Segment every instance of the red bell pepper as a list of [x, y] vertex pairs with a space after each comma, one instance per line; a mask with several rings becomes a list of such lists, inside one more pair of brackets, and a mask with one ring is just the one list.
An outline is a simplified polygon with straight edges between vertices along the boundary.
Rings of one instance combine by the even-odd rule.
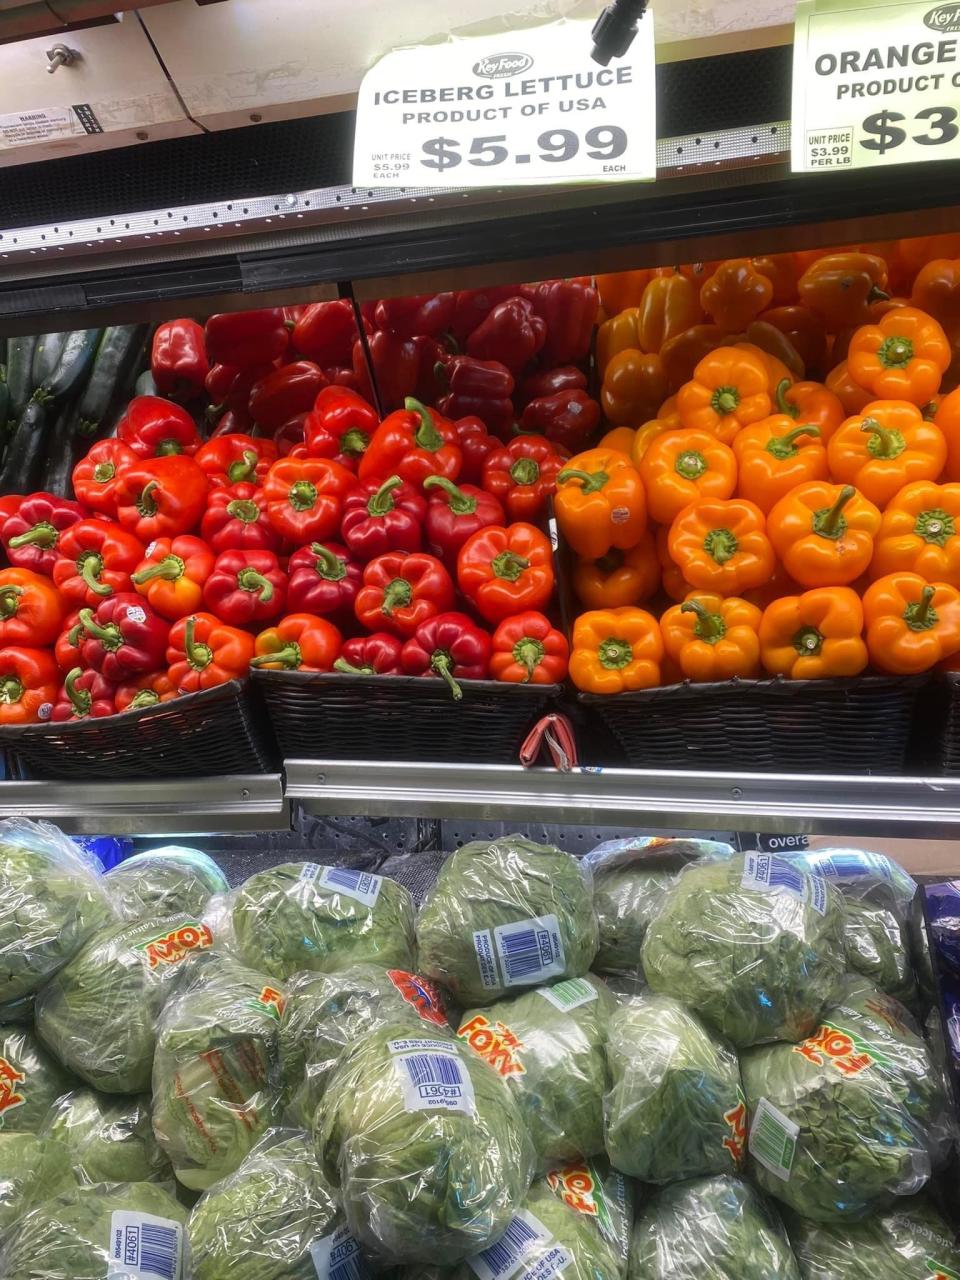
[[282, 308], [215, 314], [207, 320], [205, 328], [206, 349], [210, 362], [227, 364], [242, 368], [249, 365], [269, 363], [281, 357], [286, 353], [289, 342], [289, 330]]
[[273, 442], [276, 446], [278, 457], [308, 457], [310, 454], [305, 442], [305, 425], [309, 414], [302, 414], [296, 416], [283, 425], [273, 436]]
[[204, 391], [209, 368], [203, 327], [191, 318], [181, 318], [160, 324], [154, 334], [151, 350], [151, 371], [157, 391], [164, 396], [175, 396], [188, 399]]
[[229, 434], [218, 437], [203, 444], [195, 456], [195, 460], [205, 474], [211, 488], [221, 488], [244, 482], [261, 484], [271, 464], [277, 457], [277, 447], [273, 441], [242, 434]]
[[184, 409], [170, 401], [156, 396], [138, 396], [131, 400], [117, 430], [117, 437], [139, 457], [144, 459], [169, 455], [185, 454], [192, 455], [200, 448], [202, 441], [193, 419]]
[[[371, 334], [368, 345], [381, 403], [384, 413], [400, 408], [415, 391], [419, 375], [420, 353], [416, 343], [411, 339], [402, 337], [385, 330]], [[373, 397], [362, 344], [359, 338], [354, 344], [352, 362], [354, 372], [359, 380], [361, 392], [372, 403]]]
[[218, 363], [211, 366], [204, 380], [204, 389], [212, 405], [219, 406], [224, 404], [236, 377], [240, 371], [238, 366]]
[[95, 609], [80, 609], [79, 618], [84, 630], [80, 643], [82, 665], [98, 671], [111, 683], [116, 684], [133, 676], [155, 670], [164, 658], [170, 624], [155, 613], [141, 597], [132, 593], [120, 593], [100, 603]]
[[554, 444], [575, 453], [585, 449], [595, 434], [600, 422], [601, 410], [599, 403], [581, 389], [561, 391], [530, 401], [524, 410], [521, 419], [521, 429], [525, 432], [532, 432], [544, 436]]
[[493, 525], [502, 525], [505, 519], [504, 511], [498, 500], [489, 493], [473, 485], [457, 486], [443, 477], [433, 476], [424, 480], [424, 489], [430, 494], [424, 527], [428, 550], [442, 560], [451, 573], [455, 573], [459, 551], [468, 538], [480, 529]]
[[546, 322], [547, 335], [539, 357], [545, 366], [567, 365], [583, 359], [588, 355], [599, 306], [599, 296], [593, 286], [582, 281], [560, 279], [523, 287], [523, 294], [531, 300], [537, 314]]
[[360, 382], [351, 365], [349, 366], [328, 366], [323, 370], [330, 385], [349, 389], [360, 395], [361, 391]]
[[569, 646], [565, 636], [542, 613], [530, 610], [507, 617], [497, 626], [492, 639], [491, 675], [501, 682], [547, 684], [561, 682], [567, 674]]
[[282, 308], [288, 327], [292, 330], [302, 317], [307, 308], [306, 303], [292, 306], [285, 306]]
[[436, 339], [420, 335], [413, 339], [418, 348], [418, 374], [414, 397], [422, 403], [432, 405], [446, 392], [447, 386], [444, 370], [444, 363], [450, 354], [448, 348]]
[[144, 557], [144, 545], [132, 534], [118, 524], [99, 519], [91, 518], [79, 521], [64, 531], [59, 540], [59, 558], [54, 566], [53, 580], [70, 608], [97, 604], [104, 598], [118, 592], [131, 593], [134, 589], [130, 576]]
[[390, 414], [379, 426], [360, 462], [358, 472], [361, 481], [382, 480], [395, 475], [420, 488], [428, 475], [439, 474], [456, 481], [463, 461], [456, 429], [452, 422], [409, 397], [403, 409]]
[[423, 540], [422, 531], [428, 505], [419, 491], [394, 474], [379, 484], [376, 480], [365, 483], [348, 495], [344, 501], [341, 525], [341, 535], [348, 548], [363, 563], [389, 551], [420, 551]]
[[57, 664], [61, 671], [65, 673], [75, 666], [79, 665], [81, 660], [80, 643], [83, 633], [83, 626], [79, 619], [79, 609], [69, 614], [65, 619], [54, 646], [54, 654]]
[[292, 346], [299, 355], [323, 367], [348, 365], [351, 360], [353, 345], [358, 336], [353, 306], [349, 299], [339, 299], [307, 305], [295, 326], [291, 336]]
[[166, 654], [169, 681], [179, 693], [186, 694], [220, 685], [247, 675], [254, 652], [254, 638], [246, 632], [226, 624], [218, 617], [206, 612], [192, 613], [175, 623], [171, 629]]
[[352, 473], [331, 459], [286, 457], [272, 464], [264, 482], [263, 492], [267, 505], [268, 519], [278, 534], [299, 546], [314, 540], [322, 540], [336, 534], [339, 527], [344, 498], [357, 485], [357, 479]]
[[582, 370], [572, 365], [568, 365], [550, 369], [539, 370], [525, 377], [520, 384], [515, 398], [518, 408], [522, 410], [532, 400], [551, 395], [561, 391], [586, 390], [588, 385], [586, 376]]
[[83, 506], [112, 518], [116, 518], [116, 486], [123, 471], [139, 462], [137, 455], [126, 445], [115, 439], [105, 439], [94, 444], [75, 466], [72, 473], [72, 486], [77, 499]]
[[342, 638], [338, 628], [326, 619], [303, 612], [289, 614], [271, 627], [259, 633], [255, 640], [255, 656], [250, 662], [251, 667], [273, 670], [331, 671], [341, 649]]
[[191, 535], [181, 535], [175, 538], [158, 538], [147, 547], [145, 556], [131, 577], [137, 593], [145, 596], [153, 609], [164, 618], [175, 621], [196, 610], [202, 601], [203, 586], [213, 569], [216, 557], [203, 540]]
[[363, 574], [363, 584], [355, 604], [356, 618], [370, 631], [386, 629], [405, 637], [412, 635], [421, 622], [452, 607], [454, 599], [454, 587], [450, 575], [438, 559], [423, 552], [408, 553], [395, 551], [377, 557], [366, 565]]
[[0, 649], [0, 726], [34, 723], [50, 719], [60, 682], [56, 664], [47, 650], [30, 647], [5, 646]]
[[518, 294], [518, 287], [513, 285], [487, 287], [488, 289], [459, 291], [455, 296], [454, 310], [450, 325], [450, 331], [458, 342], [463, 343], [480, 324], [497, 304]]
[[453, 319], [456, 296], [453, 292], [407, 296], [377, 301], [374, 313], [374, 323], [377, 330], [388, 330], [404, 338], [412, 338], [419, 335], [434, 337], [448, 330]]
[[53, 568], [59, 556], [59, 541], [63, 531], [84, 517], [85, 513], [79, 503], [42, 492], [38, 492], [20, 499], [16, 510], [4, 520], [0, 537], [11, 566], [29, 569], [52, 578]]
[[218, 423], [218, 430], [222, 428], [222, 420], [229, 412], [235, 416], [238, 426], [230, 429], [242, 430], [249, 421], [249, 400], [253, 388], [276, 368], [273, 362], [260, 362], [242, 368], [234, 365], [215, 365], [205, 381], [205, 388], [211, 402], [206, 414], [208, 421]]
[[466, 347], [468, 355], [480, 360], [498, 361], [515, 374], [531, 361], [543, 347], [547, 336], [546, 322], [535, 313], [533, 303], [526, 298], [514, 297], [497, 304], [468, 338]]
[[442, 678], [447, 684], [454, 699], [460, 701], [464, 694], [458, 680], [482, 680], [488, 676], [491, 650], [491, 637], [466, 614], [458, 612], [445, 612], [429, 619], [417, 627], [411, 638], [402, 646], [401, 661], [404, 671], [409, 674]]
[[209, 433], [209, 439], [216, 439], [225, 435], [242, 434], [249, 434], [254, 428], [246, 411], [227, 410], [218, 418], [208, 412], [208, 419], [217, 423]]
[[304, 436], [309, 456], [331, 458], [354, 472], [380, 422], [375, 411], [360, 395], [344, 387], [329, 386], [320, 391], [304, 423]]
[[402, 644], [398, 638], [387, 632], [381, 631], [349, 639], [344, 642], [340, 657], [333, 663], [333, 669], [341, 673], [360, 675], [388, 675], [401, 674], [400, 659]]
[[354, 604], [362, 582], [362, 568], [350, 555], [346, 548], [336, 543], [323, 544], [315, 542], [296, 551], [289, 559], [287, 605], [291, 612], [313, 614], [332, 618], [339, 623], [351, 624], [354, 619]]
[[461, 482], [480, 485], [482, 479], [485, 460], [493, 452], [502, 448], [502, 441], [488, 432], [486, 426], [480, 418], [471, 416], [455, 420], [455, 426], [462, 455]]
[[458, 561], [457, 577], [460, 589], [486, 621], [495, 622], [528, 609], [543, 610], [549, 603], [553, 592], [554, 578], [551, 543], [546, 535], [529, 523], [518, 522], [506, 527], [490, 527], [477, 532], [462, 548]]
[[204, 586], [203, 597], [206, 608], [229, 625], [244, 626], [273, 618], [282, 613], [285, 604], [287, 579], [274, 553], [266, 550], [251, 551], [231, 550], [220, 554]]
[[556, 491], [556, 478], [564, 464], [564, 458], [546, 437], [538, 435], [518, 436], [488, 457], [483, 472], [483, 487], [502, 502], [511, 520], [536, 521], [544, 515], [549, 497]]
[[28, 645], [40, 647], [54, 643], [62, 628], [65, 610], [63, 599], [49, 578], [26, 569], [8, 568], [0, 572], [0, 645]]
[[515, 385], [513, 377], [506, 366], [496, 361], [481, 361], [468, 356], [455, 356], [447, 359], [443, 366], [443, 373], [450, 390], [438, 400], [437, 405], [441, 412], [454, 419], [470, 416], [479, 417], [491, 432], [505, 438], [512, 430], [515, 416], [513, 403], [511, 398]]
[[267, 500], [264, 490], [252, 484], [240, 483], [227, 488], [214, 489], [209, 493], [207, 509], [201, 520], [200, 534], [215, 554], [230, 550], [252, 550], [261, 549], [280, 551], [281, 538], [268, 519]]
[[307, 413], [312, 409], [318, 393], [329, 384], [323, 372], [316, 364], [307, 361], [298, 361], [280, 367], [259, 380], [251, 389], [248, 406], [249, 415], [265, 434], [270, 435], [291, 418], [301, 413]]
[[193, 530], [198, 524], [206, 505], [208, 486], [206, 475], [192, 458], [181, 455], [154, 458], [124, 470], [116, 486], [118, 522], [146, 543], [158, 537], [173, 537]]
[[98, 718], [115, 714], [116, 708], [114, 686], [93, 668], [85, 671], [77, 665], [68, 672], [53, 707], [50, 718], [57, 722], [88, 718]]
[[115, 694], [115, 706], [118, 713], [127, 710], [138, 710], [173, 700], [179, 695], [165, 670], [144, 675], [116, 687]]

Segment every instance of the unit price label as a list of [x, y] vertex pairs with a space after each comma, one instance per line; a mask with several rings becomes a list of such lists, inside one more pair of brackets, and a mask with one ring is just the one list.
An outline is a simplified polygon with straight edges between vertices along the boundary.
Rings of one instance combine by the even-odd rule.
[[454, 38], [438, 44], [399, 50], [385, 56], [366, 74], [359, 92], [353, 174], [353, 186], [462, 188], [598, 181], [653, 180], [656, 166], [655, 86], [653, 16], [647, 11], [628, 54], [604, 68], [590, 59], [592, 21], [565, 20], [494, 36]]

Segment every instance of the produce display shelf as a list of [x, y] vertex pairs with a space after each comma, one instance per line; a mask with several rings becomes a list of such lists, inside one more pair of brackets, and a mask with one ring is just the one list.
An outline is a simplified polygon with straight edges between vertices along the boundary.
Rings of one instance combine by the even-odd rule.
[[681, 830], [763, 831], [775, 834], [885, 835], [960, 838], [960, 778], [806, 775], [581, 768], [570, 773], [513, 766], [358, 761], [286, 760], [286, 797], [312, 814], [477, 819], [621, 824], [638, 828], [673, 826]]

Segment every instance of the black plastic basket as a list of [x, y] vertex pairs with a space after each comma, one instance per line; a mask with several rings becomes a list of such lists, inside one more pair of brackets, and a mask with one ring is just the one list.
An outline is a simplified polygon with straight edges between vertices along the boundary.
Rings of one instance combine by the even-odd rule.
[[[898, 774], [904, 770], [916, 700], [928, 677], [897, 677], [868, 675], [849, 679], [789, 680], [782, 677], [760, 680], [740, 679], [704, 684], [686, 683], [611, 696], [580, 693], [580, 705], [603, 722], [622, 752], [623, 759], [606, 761], [638, 768], [693, 769], [711, 771]], [[960, 711], [957, 740], [960, 745]]]
[[247, 681], [234, 681], [150, 707], [103, 718], [0, 728], [0, 744], [7, 750], [15, 776], [61, 780], [99, 780], [185, 777], [266, 772], [277, 766], [277, 757], [265, 716], [250, 697]]
[[917, 759], [928, 772], [960, 777], [960, 672], [942, 672], [933, 676], [918, 703], [914, 723], [913, 751]]
[[524, 685], [485, 680], [459, 680], [464, 698], [455, 702], [443, 680], [409, 676], [377, 676], [258, 670], [251, 677], [262, 698], [285, 758], [390, 759], [427, 762], [480, 763], [515, 763], [520, 746], [532, 726], [561, 694], [560, 685]]

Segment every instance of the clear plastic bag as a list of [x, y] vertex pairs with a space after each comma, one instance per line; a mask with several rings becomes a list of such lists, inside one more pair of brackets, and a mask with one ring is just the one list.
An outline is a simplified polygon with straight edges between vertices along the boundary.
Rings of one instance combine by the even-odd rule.
[[629, 1274], [632, 1280], [801, 1280], [801, 1274], [781, 1222], [774, 1208], [747, 1182], [731, 1174], [678, 1182], [662, 1188], [642, 1207], [635, 1222], [631, 1241]]
[[94, 931], [110, 922], [114, 916], [99, 873], [100, 866], [55, 827], [22, 819], [10, 819], [0, 822], [0, 1005], [36, 991], [81, 948]]
[[647, 981], [654, 991], [675, 997], [698, 1013], [738, 1047], [774, 1040], [798, 1041], [815, 1027], [821, 1008], [838, 993], [845, 966], [843, 943], [844, 909], [842, 897], [831, 884], [769, 853], [747, 853], [722, 861], [695, 863], [684, 869], [646, 933], [642, 955]]
[[420, 971], [449, 988], [461, 1006], [487, 1005], [522, 988], [586, 974], [599, 945], [590, 871], [570, 855], [552, 846], [538, 845], [516, 834], [490, 842], [472, 842], [461, 847], [443, 864], [435, 886], [426, 899], [416, 920]]
[[156, 1052], [153, 1071], [153, 1121], [155, 1133], [180, 1182], [192, 1190], [203, 1190], [238, 1167], [257, 1141], [277, 1123], [279, 1108], [279, 1022], [284, 1000], [283, 990], [269, 978], [212, 952], [182, 976], [158, 1020]]
[[36, 1026], [43, 1041], [70, 1069], [95, 1088], [112, 1093], [132, 1093], [149, 1091], [155, 1046], [155, 1023], [174, 977], [186, 962], [215, 945], [210, 927], [188, 915], [113, 925], [97, 933], [70, 962], [36, 995]]
[[645, 993], [622, 1004], [610, 1017], [607, 1048], [612, 1084], [604, 1101], [606, 1151], [617, 1168], [646, 1182], [663, 1183], [702, 1175], [739, 1172], [744, 1161], [747, 1121], [737, 1057], [731, 1046], [705, 1026], [698, 1016], [669, 997]]
[[120, 916], [129, 921], [183, 914], [201, 918], [211, 896], [225, 892], [229, 886], [226, 876], [214, 860], [202, 851], [182, 846], [163, 846], [133, 856], [120, 863], [104, 876], [104, 883]]
[[891, 1204], [895, 1197], [920, 1192], [949, 1144], [951, 1122], [941, 1082], [916, 1024], [903, 1006], [859, 977], [848, 976], [840, 1000], [828, 1007], [813, 1034], [801, 1043], [757, 1047], [741, 1055], [741, 1070], [751, 1122], [748, 1142], [752, 1172], [759, 1186], [801, 1215], [819, 1221], [854, 1220]]
[[76, 1081], [57, 1059], [46, 1052], [31, 1026], [15, 1025], [0, 1025], [0, 1133], [39, 1132], [50, 1107], [59, 1096], [75, 1086]]
[[57, 1195], [75, 1184], [73, 1173], [60, 1145], [50, 1139], [31, 1133], [0, 1133], [0, 1241], [7, 1230], [20, 1218], [44, 1200]]
[[607, 1025], [617, 1000], [600, 979], [591, 975], [524, 992], [513, 999], [463, 1013], [457, 1035], [508, 1083], [528, 1124], [541, 1171], [582, 1157], [596, 1156], [603, 1151], [603, 1097], [609, 1081], [605, 1050]]
[[122, 1097], [101, 1094], [91, 1089], [78, 1089], [59, 1097], [50, 1109], [40, 1130], [41, 1135], [56, 1140], [67, 1153], [69, 1162], [80, 1182], [90, 1184], [112, 1181], [123, 1182], [172, 1182], [173, 1172], [153, 1133], [149, 1095]]
[[195, 1280], [318, 1280], [311, 1247], [333, 1232], [341, 1219], [334, 1192], [318, 1163], [315, 1146], [305, 1132], [277, 1129], [267, 1133], [236, 1170], [206, 1191], [193, 1209], [188, 1223]]
[[955, 1232], [923, 1196], [910, 1200], [901, 1201], [887, 1213], [871, 1217], [861, 1222], [817, 1223], [791, 1216], [788, 1221], [789, 1234], [804, 1280], [943, 1280], [960, 1274], [960, 1252], [954, 1244]]
[[316, 1134], [323, 1166], [339, 1189], [349, 1228], [371, 1255], [385, 1262], [426, 1262], [449, 1265], [483, 1249], [500, 1236], [521, 1204], [532, 1177], [534, 1154], [526, 1124], [505, 1082], [458, 1040], [436, 1028], [412, 1036], [408, 1020], [383, 1026], [360, 1039], [342, 1056], [329, 1081], [317, 1114]]
[[307, 863], [288, 863], [252, 875], [227, 901], [237, 952], [244, 963], [284, 981], [299, 971], [337, 972], [360, 962], [410, 971], [415, 967], [414, 908], [410, 893], [395, 881], [365, 871]]

